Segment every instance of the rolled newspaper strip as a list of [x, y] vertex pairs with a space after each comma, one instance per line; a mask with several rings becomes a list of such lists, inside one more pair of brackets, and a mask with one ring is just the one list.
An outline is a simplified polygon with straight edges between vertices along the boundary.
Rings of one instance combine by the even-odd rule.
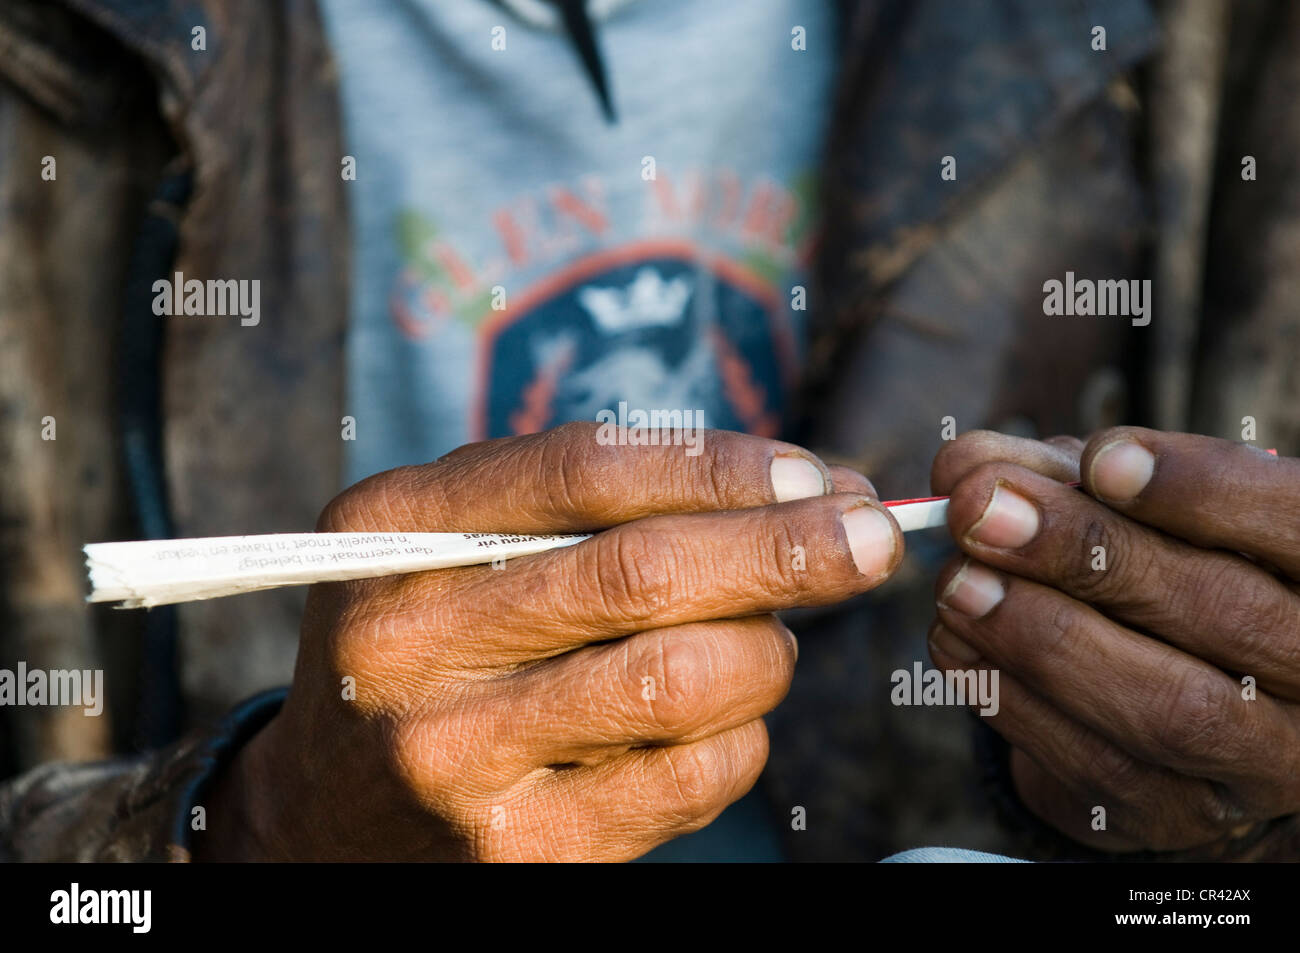
[[121, 601], [121, 608], [138, 608], [207, 599], [285, 586], [365, 578], [485, 563], [538, 553], [580, 542], [588, 535], [513, 535], [466, 533], [303, 533], [86, 544], [83, 548], [92, 588], [89, 602]]
[[[539, 553], [581, 542], [591, 534], [545, 535], [517, 535], [470, 533], [306, 533], [98, 543], [83, 546], [91, 587], [89, 602], [121, 602], [120, 608], [138, 608], [201, 600], [280, 587], [366, 578], [494, 562]], [[948, 498], [885, 502], [904, 532], [944, 525]]]

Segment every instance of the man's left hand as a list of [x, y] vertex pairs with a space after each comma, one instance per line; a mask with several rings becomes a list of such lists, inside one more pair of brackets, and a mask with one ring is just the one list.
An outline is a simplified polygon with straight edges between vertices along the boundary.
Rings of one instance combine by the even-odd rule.
[[[1086, 445], [1066, 437], [1043, 443], [983, 432], [972, 432], [943, 447], [932, 469], [934, 493], [951, 495], [948, 525], [962, 552], [937, 580], [938, 618], [929, 635], [932, 657], [944, 669], [999, 669], [999, 711], [988, 720], [1013, 746], [1011, 770], [1019, 796], [1041, 818], [1080, 842], [1108, 851], [1197, 848], [1244, 834], [1261, 822], [1300, 810], [1300, 462], [1220, 439], [1126, 427], [1099, 432]], [[1081, 478], [1083, 492], [1065, 484]]]

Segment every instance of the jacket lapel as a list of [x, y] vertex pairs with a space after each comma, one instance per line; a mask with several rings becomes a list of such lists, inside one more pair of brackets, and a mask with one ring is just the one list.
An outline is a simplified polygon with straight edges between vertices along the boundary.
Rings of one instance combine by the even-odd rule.
[[[76, 8], [147, 60], [159, 80], [161, 108], [192, 174], [192, 194], [183, 212], [171, 279], [257, 281], [259, 306], [256, 323], [237, 315], [166, 315], [162, 362], [163, 454], [175, 533], [181, 537], [311, 530], [319, 510], [338, 490], [341, 454], [342, 346], [348, 303], [348, 237], [336, 77], [314, 4], [304, 0], [233, 5], [211, 0], [67, 0]], [[291, 674], [303, 593], [291, 589], [181, 607], [182, 678], [201, 715], [224, 707], [252, 689], [283, 683]], [[196, 49], [199, 26], [205, 49]]]

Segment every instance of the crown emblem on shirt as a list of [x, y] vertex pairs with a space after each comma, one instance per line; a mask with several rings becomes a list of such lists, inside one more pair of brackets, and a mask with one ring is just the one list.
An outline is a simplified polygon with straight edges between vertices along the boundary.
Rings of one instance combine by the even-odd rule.
[[639, 270], [632, 282], [622, 289], [592, 286], [584, 288], [577, 295], [578, 301], [591, 316], [595, 324], [608, 335], [649, 327], [667, 327], [681, 322], [692, 290], [690, 281], [681, 275], [666, 282], [654, 268], [644, 267]]

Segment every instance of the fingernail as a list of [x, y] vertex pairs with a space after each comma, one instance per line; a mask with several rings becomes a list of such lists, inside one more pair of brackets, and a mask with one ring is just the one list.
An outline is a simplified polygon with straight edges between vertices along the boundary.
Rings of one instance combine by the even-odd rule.
[[770, 470], [773, 492], [777, 502], [784, 502], [823, 495], [827, 492], [827, 483], [821, 471], [811, 462], [803, 457], [792, 455], [778, 455], [773, 458]]
[[946, 587], [937, 603], [942, 607], [976, 619], [981, 618], [993, 610], [1004, 598], [1005, 591], [998, 576], [986, 568], [967, 560]]
[[929, 642], [931, 647], [932, 655], [937, 653], [965, 663], [974, 663], [980, 656], [978, 652], [940, 623], [936, 622], [930, 631]]
[[1135, 499], [1148, 484], [1154, 471], [1155, 456], [1142, 445], [1126, 440], [1122, 440], [1103, 447], [1092, 460], [1090, 471], [1092, 488], [1102, 498], [1116, 502], [1126, 502]]
[[883, 574], [892, 562], [895, 544], [894, 528], [886, 516], [870, 506], [862, 505], [841, 513], [841, 520], [854, 562], [859, 572], [864, 576], [873, 577]]
[[1035, 506], [1023, 497], [999, 484], [995, 489], [992, 497], [981, 516], [968, 532], [969, 537], [983, 544], [1000, 548], [1017, 548], [1025, 545], [1037, 534], [1039, 527], [1039, 515]]

